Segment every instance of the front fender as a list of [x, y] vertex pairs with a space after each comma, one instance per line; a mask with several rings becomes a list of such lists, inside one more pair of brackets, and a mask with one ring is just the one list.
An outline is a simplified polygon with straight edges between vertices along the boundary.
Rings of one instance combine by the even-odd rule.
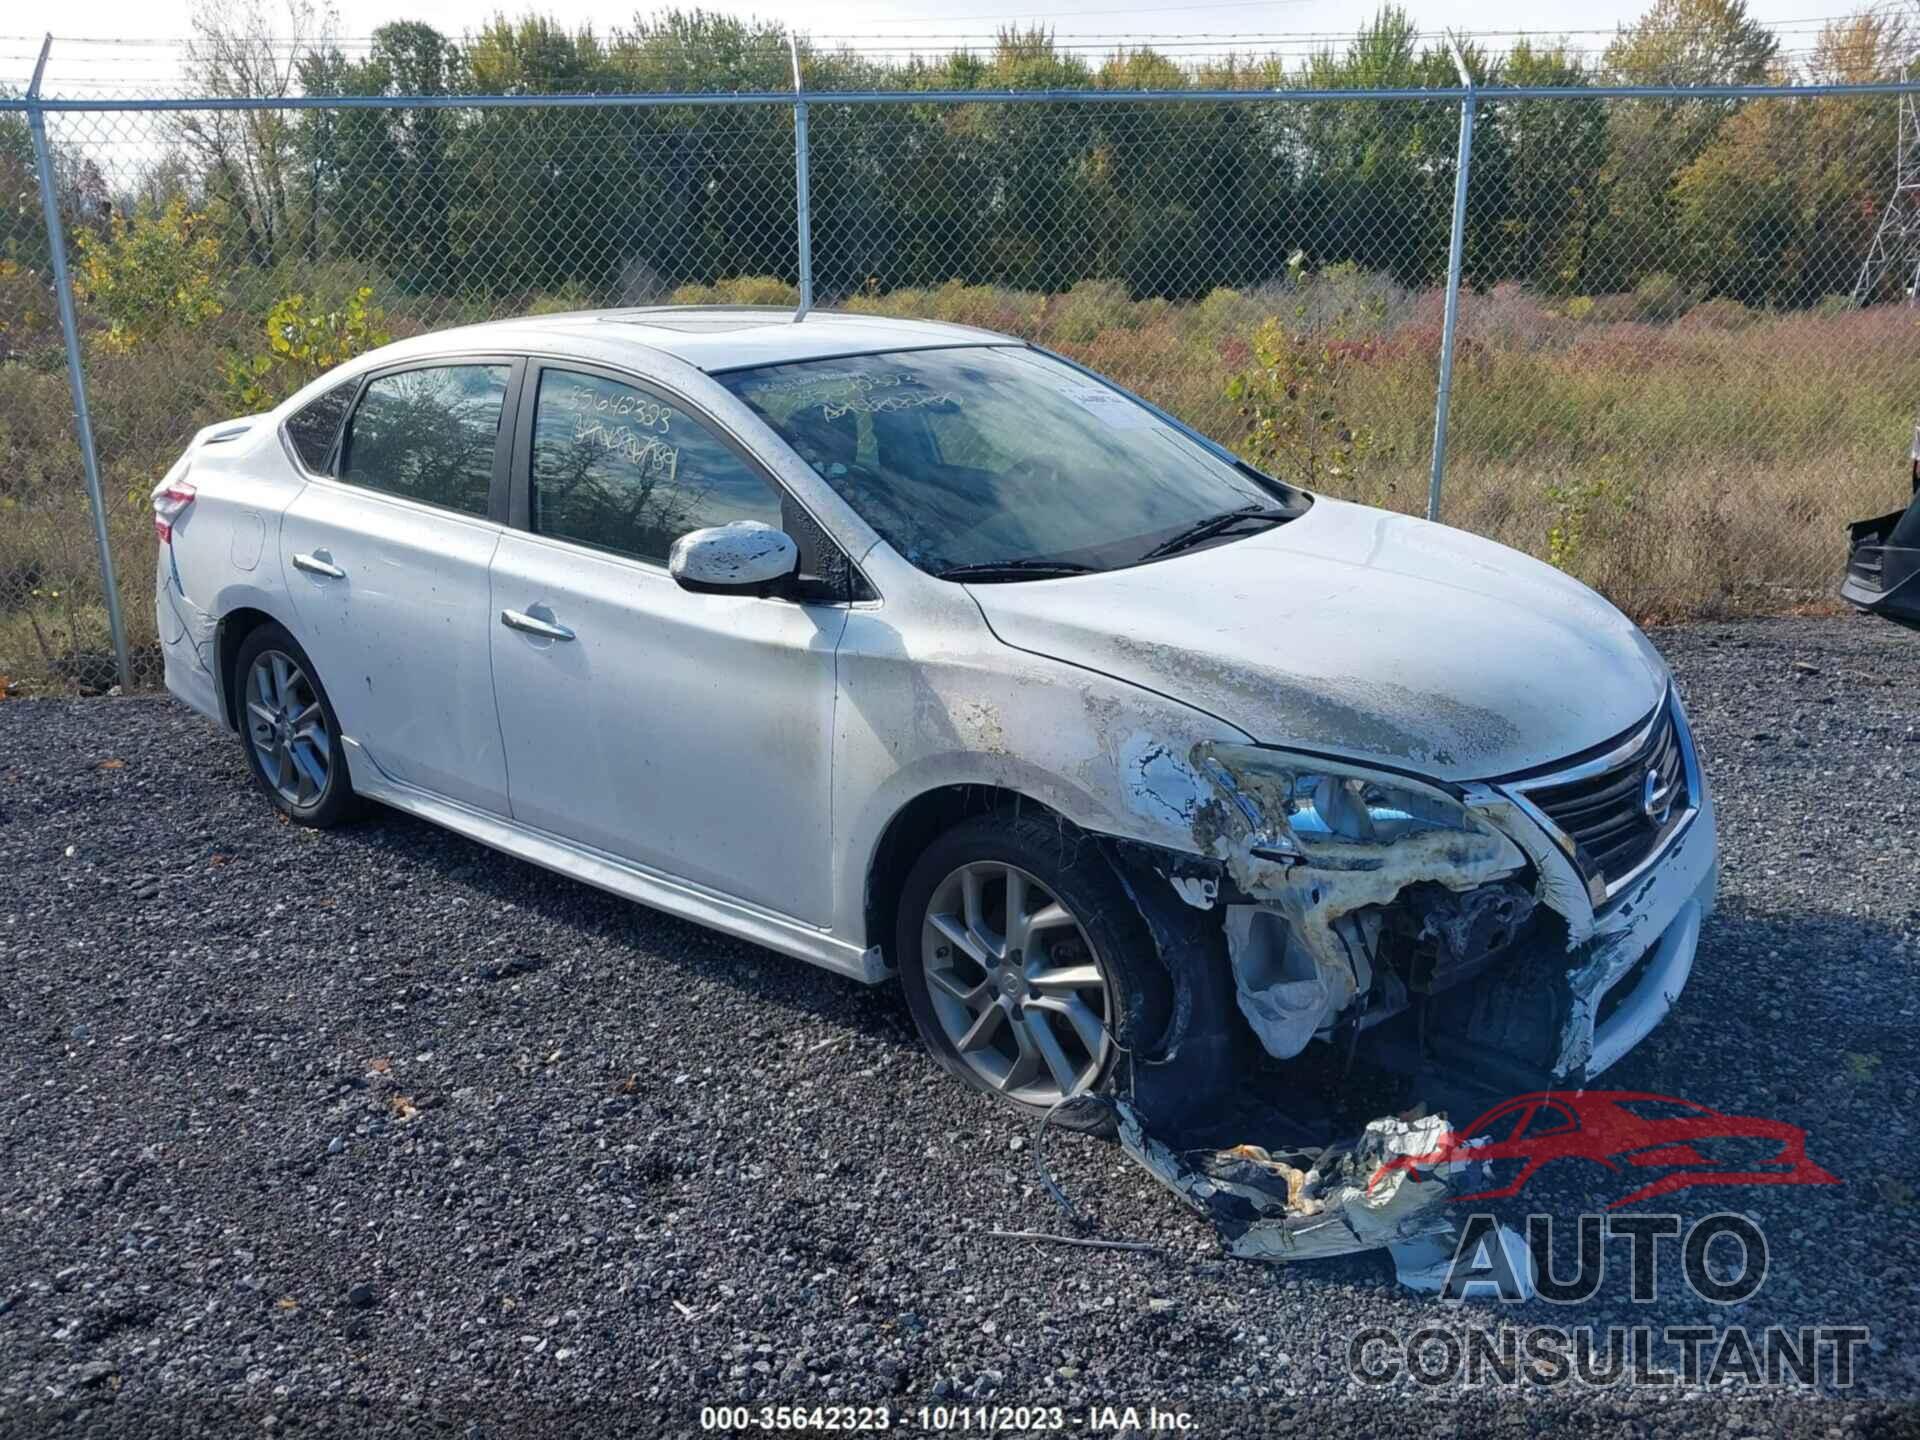
[[866, 889], [890, 824], [914, 800], [944, 786], [988, 786], [1036, 800], [1088, 832], [1198, 855], [1190, 816], [1206, 788], [1187, 758], [1201, 742], [1245, 738], [1226, 723], [1141, 688], [1061, 662], [988, 643], [992, 650], [915, 653], [907, 636], [876, 610], [852, 615], [838, 654], [839, 693], [834, 740], [835, 928], [843, 936], [878, 942], [866, 933]]

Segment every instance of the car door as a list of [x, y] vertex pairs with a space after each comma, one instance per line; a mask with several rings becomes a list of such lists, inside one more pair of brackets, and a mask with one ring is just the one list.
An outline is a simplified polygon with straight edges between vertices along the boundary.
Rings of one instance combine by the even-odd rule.
[[300, 623], [299, 637], [322, 677], [343, 729], [387, 775], [456, 801], [505, 815], [508, 806], [505, 759], [493, 703], [488, 569], [504, 528], [512, 410], [522, 363], [512, 358], [480, 356], [418, 363], [373, 373], [361, 385], [335, 457], [288, 508], [281, 530], [287, 582]]
[[665, 568], [672, 541], [689, 530], [749, 518], [781, 526], [788, 499], [745, 449], [685, 403], [617, 372], [555, 362], [531, 362], [523, 384], [514, 467], [516, 525], [503, 536], [492, 566], [494, 680], [515, 820], [780, 914], [823, 926], [830, 916], [829, 789], [836, 647], [845, 621], [845, 604], [688, 592]]

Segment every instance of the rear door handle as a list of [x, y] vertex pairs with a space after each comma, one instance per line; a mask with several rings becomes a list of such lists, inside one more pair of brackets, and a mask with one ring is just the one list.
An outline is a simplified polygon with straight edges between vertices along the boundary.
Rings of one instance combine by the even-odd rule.
[[503, 625], [549, 640], [560, 641], [571, 641], [575, 639], [575, 632], [569, 628], [519, 611], [506, 609], [501, 612], [500, 620]]
[[312, 554], [295, 553], [292, 557], [292, 562], [296, 568], [317, 575], [332, 579], [346, 579], [346, 571], [330, 562], [330, 557], [322, 558], [327, 553], [322, 551]]

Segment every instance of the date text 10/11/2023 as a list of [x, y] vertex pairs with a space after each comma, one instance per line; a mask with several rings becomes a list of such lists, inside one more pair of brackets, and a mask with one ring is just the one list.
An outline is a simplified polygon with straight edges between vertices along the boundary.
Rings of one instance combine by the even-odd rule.
[[930, 1404], [896, 1411], [887, 1406], [727, 1405], [701, 1406], [699, 1424], [704, 1431], [769, 1431], [791, 1433], [878, 1432], [896, 1429], [935, 1432], [1031, 1434], [1038, 1431], [1191, 1433], [1195, 1422], [1190, 1412], [1153, 1405], [1093, 1405], [1088, 1407]]

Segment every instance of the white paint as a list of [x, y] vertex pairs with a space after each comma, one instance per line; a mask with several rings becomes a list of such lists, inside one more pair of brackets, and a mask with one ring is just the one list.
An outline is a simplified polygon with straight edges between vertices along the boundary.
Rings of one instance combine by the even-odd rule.
[[668, 572], [683, 585], [744, 588], [768, 585], [794, 576], [799, 564], [799, 553], [794, 541], [779, 529], [755, 520], [739, 520], [726, 525], [695, 530], [679, 537], [672, 545], [669, 556]]
[[1635, 627], [1601, 597], [1556, 569], [1464, 532], [1323, 497], [1301, 518], [1245, 538], [1146, 565], [1064, 580], [974, 588], [993, 631], [1010, 645], [1098, 670], [1180, 698], [1260, 741], [1401, 767], [1450, 782], [1481, 779], [1550, 763], [1610, 739], [1648, 715], [1666, 686], [1666, 667]]
[[[684, 590], [662, 567], [511, 529], [501, 538], [491, 565], [489, 616], [511, 608], [566, 627], [575, 639], [559, 643], [496, 623], [488, 627], [492, 680], [480, 696], [496, 720], [509, 781], [509, 813], [516, 821], [818, 927], [834, 914], [834, 851], [828, 842], [836, 693], [835, 652], [847, 621], [846, 607], [799, 605], [783, 599]], [[847, 943], [864, 948], [864, 937], [849, 933]]]
[[[277, 564], [261, 567], [279, 569], [296, 614], [289, 627], [313, 662], [345, 732], [364, 744], [390, 774], [450, 799], [508, 814], [506, 758], [494, 707], [490, 647], [500, 619], [489, 603], [489, 570], [505, 526], [334, 481], [310, 479], [281, 517]], [[295, 567], [295, 554], [312, 556], [345, 572], [339, 578]]]

